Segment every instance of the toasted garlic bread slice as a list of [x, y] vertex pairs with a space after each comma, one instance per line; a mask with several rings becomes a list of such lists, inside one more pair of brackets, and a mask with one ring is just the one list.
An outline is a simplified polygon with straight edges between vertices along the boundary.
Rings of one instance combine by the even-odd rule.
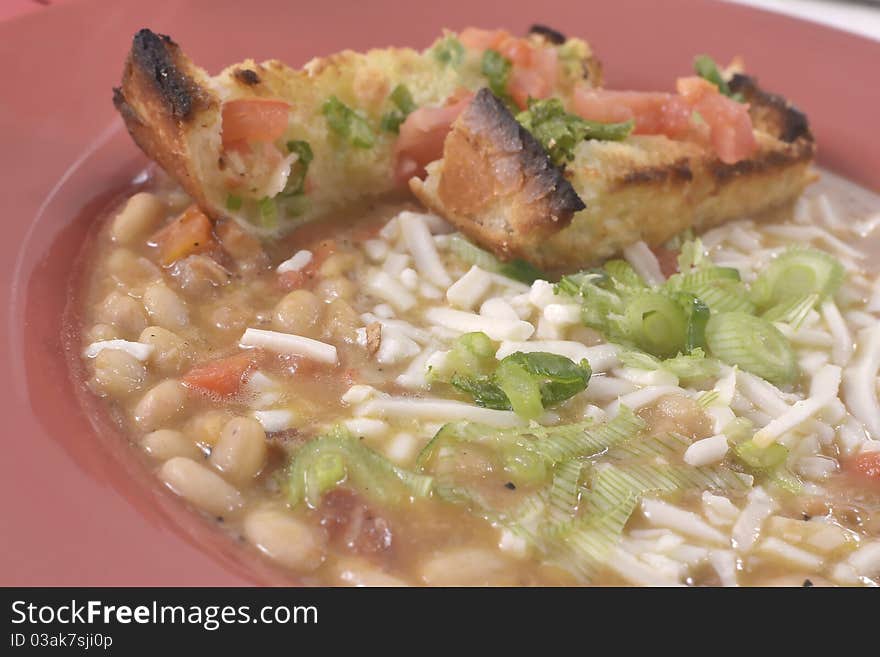
[[673, 140], [663, 136], [632, 135], [623, 141], [584, 141], [575, 149], [574, 160], [566, 165], [565, 176], [579, 199], [573, 201], [567, 189], [551, 176], [536, 177], [529, 172], [551, 166], [545, 153], [542, 168], [526, 139], [516, 144], [506, 137], [522, 129], [504, 105], [484, 90], [458, 118], [446, 140], [443, 159], [429, 165], [427, 180], [410, 180], [412, 190], [425, 205], [449, 220], [468, 236], [503, 258], [523, 258], [545, 269], [571, 269], [598, 263], [639, 239], [658, 246], [685, 229], [703, 230], [737, 217], [759, 217], [795, 199], [815, 176], [810, 167], [816, 148], [805, 117], [782, 98], [762, 91], [753, 79], [737, 73], [728, 84], [747, 101], [757, 147], [751, 157], [725, 165], [711, 149], [693, 142]]
[[[447, 33], [425, 52], [392, 48], [359, 53], [348, 51], [311, 61], [297, 71], [277, 61], [239, 63], [212, 77], [192, 62], [170, 38], [143, 29], [136, 34], [114, 101], [132, 136], [141, 149], [173, 176], [212, 218], [231, 217], [251, 231], [268, 237], [279, 234], [302, 222], [322, 217], [352, 204], [405, 189], [405, 179], [395, 175], [403, 129], [399, 124], [408, 113], [424, 108], [443, 114], [459, 98], [465, 99], [488, 82], [482, 51], [462, 44], [455, 34]], [[601, 84], [601, 71], [586, 42], [574, 39], [563, 40], [553, 31], [541, 27], [522, 39], [507, 37], [530, 53], [548, 52], [554, 78], [550, 93], [566, 96], [578, 84]], [[425, 163], [441, 154], [443, 132], [436, 146], [438, 152]], [[475, 30], [480, 35], [506, 35]]]

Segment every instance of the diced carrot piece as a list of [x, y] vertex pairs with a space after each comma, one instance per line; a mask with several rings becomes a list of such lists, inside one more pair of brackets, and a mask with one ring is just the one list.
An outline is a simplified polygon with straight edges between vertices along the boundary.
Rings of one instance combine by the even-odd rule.
[[239, 391], [247, 376], [257, 365], [262, 355], [260, 350], [250, 350], [227, 357], [207, 362], [197, 366], [188, 372], [182, 379], [183, 384], [188, 387], [199, 391], [224, 396], [234, 395]]
[[191, 205], [179, 217], [156, 233], [151, 240], [158, 246], [161, 263], [166, 266], [191, 254], [201, 252], [213, 247], [215, 243], [212, 234], [212, 222], [197, 206]]
[[283, 136], [287, 128], [290, 105], [283, 101], [259, 98], [233, 100], [224, 103], [222, 109], [222, 141], [224, 148], [238, 148], [242, 142], [273, 142]]

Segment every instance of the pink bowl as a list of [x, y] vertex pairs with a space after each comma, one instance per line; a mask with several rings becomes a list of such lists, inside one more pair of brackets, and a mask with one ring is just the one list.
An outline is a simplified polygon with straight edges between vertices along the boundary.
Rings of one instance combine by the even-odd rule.
[[[147, 163], [130, 141], [110, 102], [133, 32], [144, 26], [172, 35], [196, 61], [213, 71], [244, 58], [278, 58], [295, 65], [342, 48], [362, 49], [393, 44], [425, 47], [443, 27], [499, 26], [498, 6], [456, 0], [442, 3], [354, 2], [293, 3], [281, 0], [219, 1], [199, 0], [81, 0], [0, 23], [0, 61], [4, 62], [4, 97], [0, 105], [1, 164], [8, 235], [0, 243], [2, 329], [9, 385], [0, 405], [4, 436], [0, 489], [0, 585], [228, 585], [293, 583], [270, 565], [193, 514], [151, 478], [138, 451], [112, 429], [91, 400], [72, 381], [60, 331], [79, 250], [96, 215]], [[821, 164], [880, 192], [880, 134], [875, 127], [880, 105], [875, 66], [880, 60], [880, 44], [829, 28], [739, 6], [705, 0], [620, 0], [598, 3], [545, 0], [542, 4], [513, 0], [505, 4], [503, 27], [522, 33], [532, 21], [545, 23], [589, 40], [605, 64], [609, 87], [663, 89], [688, 69], [694, 53], [708, 52], [723, 62], [739, 53], [764, 86], [793, 99], [807, 113], [821, 148]]]

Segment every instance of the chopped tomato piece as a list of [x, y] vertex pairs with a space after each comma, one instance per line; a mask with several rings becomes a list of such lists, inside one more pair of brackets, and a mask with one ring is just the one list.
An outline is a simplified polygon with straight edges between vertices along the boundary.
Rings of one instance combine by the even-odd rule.
[[699, 77], [681, 78], [677, 84], [679, 93], [709, 127], [711, 143], [716, 153], [724, 163], [731, 164], [749, 157], [757, 147], [748, 110], [748, 105], [736, 101], [720, 93], [714, 85]]
[[548, 83], [551, 88], [555, 87], [558, 76], [559, 69], [558, 58], [558, 51], [554, 48], [534, 49], [532, 68], [538, 72]]
[[880, 485], [880, 452], [864, 452], [849, 460], [845, 465], [846, 470], [866, 480], [874, 483]]
[[496, 45], [496, 50], [511, 62], [514, 67], [527, 68], [531, 67], [533, 63], [534, 48], [524, 39], [512, 37], [508, 35]]
[[516, 105], [522, 109], [526, 109], [528, 98], [542, 99], [548, 97], [552, 91], [552, 83], [539, 71], [534, 69], [520, 68], [513, 68], [509, 76], [507, 88]]
[[483, 51], [487, 49], [496, 49], [502, 41], [509, 37], [508, 32], [501, 30], [486, 30], [472, 27], [468, 27], [461, 31], [458, 36], [460, 42], [466, 47], [474, 50]]
[[183, 384], [188, 387], [203, 392], [224, 396], [228, 396], [238, 393], [247, 376], [256, 368], [262, 355], [260, 350], [249, 350], [227, 357], [207, 362], [192, 369], [182, 379]]
[[443, 107], [422, 107], [409, 114], [400, 127], [399, 137], [395, 145], [395, 179], [402, 184], [413, 176], [425, 176], [425, 165], [442, 157], [444, 142], [452, 124], [473, 98], [472, 93], [451, 97]]
[[240, 148], [242, 143], [263, 142], [271, 143], [283, 136], [287, 128], [289, 104], [278, 100], [254, 98], [227, 101], [222, 108], [222, 140], [224, 148], [229, 149]]
[[579, 84], [574, 93], [574, 112], [586, 119], [606, 123], [635, 120], [635, 134], [665, 135], [673, 139], [683, 139], [710, 145], [721, 161], [730, 164], [746, 159], [754, 152], [756, 145], [747, 105], [739, 103], [721, 94], [715, 86], [700, 78], [685, 78], [678, 81], [678, 94], [655, 92], [615, 91], [593, 89]]
[[212, 222], [197, 206], [191, 205], [180, 216], [155, 234], [152, 239], [159, 249], [160, 262], [164, 265], [169, 265], [176, 261], [189, 255], [207, 250], [215, 245], [212, 233]]

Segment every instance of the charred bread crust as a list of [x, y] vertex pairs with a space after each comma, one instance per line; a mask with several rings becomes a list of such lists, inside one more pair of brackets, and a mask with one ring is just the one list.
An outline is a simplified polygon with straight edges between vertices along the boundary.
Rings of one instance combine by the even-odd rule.
[[[662, 136], [634, 136], [622, 142], [589, 141], [580, 148], [574, 160], [566, 166], [566, 186], [552, 202], [544, 198], [529, 203], [530, 194], [498, 192], [498, 172], [507, 172], [510, 167], [499, 167], [515, 133], [499, 107], [482, 98], [455, 123], [446, 143], [444, 159], [430, 166], [428, 179], [411, 183], [414, 193], [431, 209], [444, 216], [482, 246], [505, 258], [521, 257], [547, 270], [567, 270], [595, 264], [640, 239], [655, 247], [687, 228], [704, 230], [739, 217], [762, 218], [791, 202], [813, 178], [810, 167], [816, 148], [804, 116], [782, 98], [763, 91], [751, 80], [736, 83], [749, 105], [758, 147], [753, 157], [733, 164], [724, 164], [708, 148], [692, 142], [671, 140]], [[533, 174], [534, 155], [524, 147], [515, 167], [520, 177], [533, 176], [533, 181], [518, 180], [519, 189], [547, 191], [547, 180]], [[590, 206], [555, 221], [550, 208], [569, 210], [574, 206], [566, 193], [569, 188]]]
[[806, 116], [782, 96], [766, 92], [759, 87], [755, 78], [737, 73], [729, 80], [729, 86], [732, 92], [741, 94], [746, 102], [750, 103], [750, 114], [756, 126], [775, 136], [786, 143], [794, 143], [800, 140], [811, 143], [814, 141]]
[[194, 158], [188, 142], [188, 133], [207, 117], [219, 111], [219, 102], [215, 95], [204, 86], [203, 79], [204, 74], [195, 67], [170, 37], [157, 34], [148, 29], [143, 29], [135, 34], [124, 68], [121, 85], [113, 90], [113, 101], [135, 143], [148, 155], [179, 181], [186, 191], [204, 208], [210, 207], [194, 169]]
[[429, 190], [417, 179], [411, 180], [411, 188], [424, 204], [442, 213], [455, 224], [471, 233], [481, 242], [493, 244], [493, 250], [502, 257], [510, 257], [518, 251], [517, 235], [527, 234], [533, 237], [552, 234], [568, 224], [576, 212], [586, 207], [560, 169], [553, 165], [540, 143], [518, 123], [504, 104], [484, 87], [454, 123], [444, 145], [443, 172], [436, 189]]
[[528, 34], [539, 34], [552, 43], [559, 45], [566, 43], [567, 38], [564, 34], [548, 26], [541, 24], [532, 24], [528, 30]]
[[744, 101], [749, 103], [749, 112], [754, 128], [769, 135], [779, 142], [774, 148], [760, 148], [753, 157], [733, 164], [726, 164], [711, 156], [704, 157], [702, 162], [694, 162], [692, 158], [683, 158], [667, 166], [638, 168], [622, 176], [616, 183], [616, 188], [623, 188], [633, 184], [660, 184], [690, 181], [694, 176], [693, 169], [705, 168], [720, 186], [734, 177], [768, 173], [800, 162], [812, 160], [815, 155], [815, 142], [806, 116], [780, 95], [770, 93], [761, 89], [754, 78], [736, 73], [729, 83], [732, 92], [742, 94]]

